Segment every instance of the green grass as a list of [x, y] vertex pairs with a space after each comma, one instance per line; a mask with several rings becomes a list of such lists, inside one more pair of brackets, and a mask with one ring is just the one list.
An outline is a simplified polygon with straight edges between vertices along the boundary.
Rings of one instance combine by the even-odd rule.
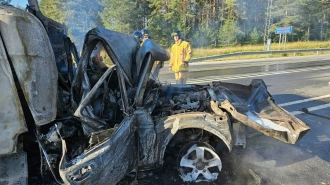
[[[193, 54], [192, 58], [195, 58], [209, 56], [226, 54], [239, 52], [258, 51], [264, 51], [264, 45], [242, 45], [244, 46], [239, 46], [220, 48], [214, 48], [210, 49], [204, 48], [193, 48]], [[330, 41], [309, 41], [307, 42], [302, 42], [286, 43], [286, 50], [298, 49], [302, 49], [325, 48], [330, 48]], [[247, 59], [264, 58], [268, 58], [268, 55], [243, 55], [239, 57], [241, 58], [235, 57], [231, 57], [219, 59], [216, 60], [228, 60]], [[269, 57], [277, 57], [294, 56], [294, 54], [292, 53], [283, 53], [281, 54], [273, 54]], [[316, 52], [307, 52], [305, 53], [296, 53], [296, 57], [297, 56], [316, 55]], [[272, 43], [271, 46], [271, 50], [278, 50], [278, 43]], [[330, 51], [321, 51], [323, 52], [319, 52], [319, 54], [330, 54]], [[284, 49], [284, 45], [282, 43], [280, 51]]]

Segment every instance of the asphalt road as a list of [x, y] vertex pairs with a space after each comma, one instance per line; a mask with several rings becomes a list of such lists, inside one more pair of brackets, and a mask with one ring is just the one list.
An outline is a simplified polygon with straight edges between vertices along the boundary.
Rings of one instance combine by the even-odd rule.
[[[267, 85], [269, 91], [279, 105], [295, 115], [309, 126], [312, 129], [299, 141], [294, 145], [289, 145], [263, 135], [258, 135], [247, 139], [246, 149], [234, 148], [231, 153], [224, 153], [220, 155], [223, 164], [223, 168], [217, 181], [213, 182], [187, 183], [182, 181], [174, 166], [165, 166], [161, 169], [156, 171], [146, 172], [144, 177], [139, 178], [136, 184], [143, 184], [141, 185], [154, 184], [162, 185], [169, 184], [173, 185], [190, 184], [234, 184], [240, 185], [251, 184], [316, 185], [330, 185], [330, 120], [313, 115], [303, 113], [297, 110], [303, 108], [308, 108], [313, 113], [325, 116], [330, 117], [330, 66], [325, 66], [321, 67], [317, 67], [294, 70], [258, 73], [239, 75], [215, 76], [211, 76], [193, 79], [189, 79], [187, 83], [194, 83], [205, 84], [213, 80], [238, 83], [248, 85], [252, 79], [259, 78], [263, 79]], [[134, 184], [134, 178], [128, 176], [118, 184]], [[253, 130], [247, 128], [247, 136], [253, 134]]]
[[[254, 59], [244, 60], [222, 61], [195, 62], [189, 64], [189, 74], [190, 78], [202, 78], [200, 77], [219, 75], [217, 74], [226, 75], [239, 74], [254, 73], [274, 71], [284, 70], [297, 69], [309, 67], [324, 66], [330, 64], [330, 55], [314, 55], [310, 56], [289, 57], [273, 58]], [[165, 79], [169, 81], [174, 80], [174, 76], [173, 72], [168, 71], [168, 65], [166, 62], [161, 70], [159, 76], [161, 80]]]
[[318, 55], [302, 56], [290, 57], [270, 58], [251, 59], [245, 60], [239, 60], [219, 61], [212, 61], [198, 62], [194, 62], [190, 63], [189, 69], [193, 71], [198, 70], [198, 71], [203, 70], [208, 70], [214, 68], [218, 68], [237, 67], [254, 66], [258, 65], [262, 63], [266, 65], [276, 64], [289, 63], [295, 63], [299, 62], [299, 63], [315, 61], [330, 60], [330, 55], [328, 54], [326, 55]]

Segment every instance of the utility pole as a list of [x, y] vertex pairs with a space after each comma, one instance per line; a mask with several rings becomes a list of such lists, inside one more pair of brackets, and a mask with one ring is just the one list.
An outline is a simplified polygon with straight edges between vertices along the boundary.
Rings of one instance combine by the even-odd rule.
[[268, 0], [267, 10], [266, 15], [265, 23], [264, 40], [264, 47], [266, 51], [269, 51], [270, 49], [271, 40], [270, 27], [273, 21], [272, 12], [272, 4], [273, 0]]

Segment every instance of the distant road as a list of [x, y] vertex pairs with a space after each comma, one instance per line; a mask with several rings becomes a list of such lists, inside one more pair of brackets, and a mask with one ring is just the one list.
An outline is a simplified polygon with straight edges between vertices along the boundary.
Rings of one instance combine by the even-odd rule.
[[[240, 60], [226, 61], [200, 62], [190, 63], [189, 70], [189, 78], [198, 78], [206, 76], [215, 76], [224, 75], [239, 74], [252, 73], [272, 71], [280, 71], [293, 69], [297, 69], [309, 67], [325, 66], [330, 65], [330, 55], [328, 54], [326, 55], [322, 55], [302, 56], [292, 57], [270, 58], [254, 59], [244, 60]], [[173, 81], [174, 77], [173, 72], [168, 72], [168, 63], [165, 63], [164, 67], [161, 69], [159, 77], [161, 81]]]

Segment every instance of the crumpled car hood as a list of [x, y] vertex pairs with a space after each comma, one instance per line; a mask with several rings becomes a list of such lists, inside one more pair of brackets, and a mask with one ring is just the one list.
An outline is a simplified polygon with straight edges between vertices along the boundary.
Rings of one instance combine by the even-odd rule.
[[306, 124], [276, 104], [274, 100], [267, 90], [267, 87], [262, 79], [254, 79], [249, 86], [231, 83], [215, 82], [213, 84], [216, 96], [215, 98], [220, 102], [220, 107], [225, 109], [236, 119], [242, 123], [270, 137], [272, 137], [286, 143], [294, 144], [306, 134], [310, 129]]

